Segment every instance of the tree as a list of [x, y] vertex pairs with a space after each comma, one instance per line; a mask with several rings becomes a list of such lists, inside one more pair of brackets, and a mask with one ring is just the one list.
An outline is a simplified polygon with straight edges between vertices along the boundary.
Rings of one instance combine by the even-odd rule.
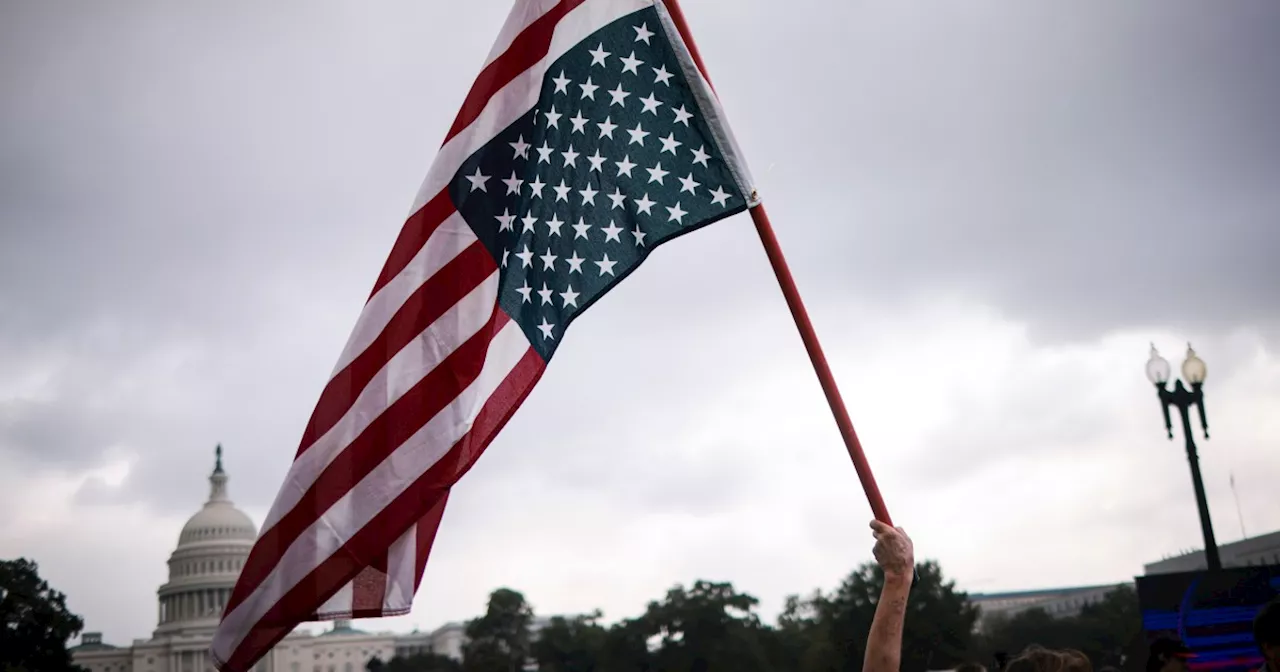
[[0, 668], [9, 672], [66, 672], [81, 671], [79, 667], [72, 664], [66, 643], [83, 629], [83, 619], [67, 610], [63, 593], [51, 588], [47, 582], [41, 579], [35, 562], [20, 558], [12, 561], [0, 561]]
[[462, 669], [468, 672], [515, 672], [523, 669], [531, 653], [530, 634], [533, 612], [522, 594], [513, 590], [502, 588], [491, 592], [486, 615], [468, 622], [465, 633], [468, 640], [464, 648]]
[[[782, 641], [780, 648], [788, 658], [788, 669], [816, 672], [856, 671], [861, 669], [868, 634], [884, 581], [882, 569], [868, 562], [850, 574], [835, 591], [828, 595], [818, 592], [808, 599], [790, 598], [779, 620], [778, 635]], [[916, 564], [917, 580], [911, 591], [904, 627], [901, 670], [911, 672], [950, 668], [967, 659], [972, 646], [973, 631], [978, 615], [977, 609], [968, 603], [966, 594], [955, 589], [954, 582], [946, 581], [937, 562], [928, 561]]]
[[540, 672], [594, 672], [600, 668], [599, 663], [604, 652], [608, 631], [598, 623], [602, 613], [596, 611], [589, 615], [570, 618], [554, 616], [547, 625], [540, 630], [536, 639], [532, 644], [532, 654], [537, 663]]
[[[916, 565], [916, 582], [912, 589], [904, 627], [904, 647], [902, 669], [907, 671], [951, 668], [965, 661], [973, 647], [975, 626], [979, 615], [978, 609], [968, 601], [967, 593], [956, 590], [954, 581], [946, 580], [939, 565], [932, 560]], [[884, 577], [877, 566], [878, 591]]]
[[833, 669], [830, 664], [836, 656], [826, 631], [826, 616], [830, 606], [820, 591], [815, 591], [806, 599], [792, 594], [786, 598], [783, 610], [778, 617], [776, 626], [767, 640], [770, 658], [777, 670], [822, 670]]
[[1136, 590], [1132, 585], [1123, 585], [1106, 594], [1102, 600], [1085, 606], [1078, 618], [1086, 648], [1082, 649], [1094, 662], [1096, 666], [1110, 665], [1119, 667], [1123, 664], [1126, 653], [1134, 641], [1141, 638], [1143, 631], [1141, 610]]
[[599, 660], [599, 669], [606, 672], [651, 672], [658, 669], [652, 653], [649, 648], [649, 627], [642, 618], [621, 620], [607, 630]]
[[647, 639], [657, 639], [657, 648], [652, 652], [653, 668], [664, 672], [704, 672], [708, 670], [764, 671], [771, 670], [765, 632], [768, 628], [762, 625], [754, 610], [759, 601], [755, 597], [735, 591], [730, 583], [717, 583], [699, 580], [688, 590], [679, 585], [669, 590], [663, 600], [650, 603], [645, 613], [639, 620]]

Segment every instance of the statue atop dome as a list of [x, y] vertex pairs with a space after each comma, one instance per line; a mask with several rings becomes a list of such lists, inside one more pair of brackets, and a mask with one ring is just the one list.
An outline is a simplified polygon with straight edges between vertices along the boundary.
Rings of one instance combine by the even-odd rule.
[[211, 486], [209, 502], [229, 502], [226, 486], [228, 478], [223, 468], [222, 459], [222, 448], [219, 442], [215, 449], [215, 467], [209, 478]]

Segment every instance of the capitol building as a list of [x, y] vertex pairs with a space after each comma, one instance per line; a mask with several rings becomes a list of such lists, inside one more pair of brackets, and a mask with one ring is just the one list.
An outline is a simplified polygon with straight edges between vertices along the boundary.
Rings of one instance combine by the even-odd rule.
[[[168, 562], [168, 580], [157, 590], [157, 626], [150, 639], [135, 640], [130, 647], [116, 647], [104, 643], [100, 633], [84, 632], [80, 644], [70, 649], [75, 663], [90, 672], [205, 672], [215, 670], [209, 654], [213, 635], [240, 571], [257, 538], [257, 529], [252, 520], [229, 500], [227, 488], [228, 476], [223, 468], [219, 446], [210, 482], [209, 500], [184, 525]], [[256, 667], [257, 672], [362, 672], [373, 657], [386, 661], [394, 657], [432, 652], [461, 660], [465, 629], [461, 623], [450, 623], [430, 633], [368, 633], [352, 628], [350, 621], [338, 620], [329, 631], [318, 635], [298, 629], [279, 643]]]

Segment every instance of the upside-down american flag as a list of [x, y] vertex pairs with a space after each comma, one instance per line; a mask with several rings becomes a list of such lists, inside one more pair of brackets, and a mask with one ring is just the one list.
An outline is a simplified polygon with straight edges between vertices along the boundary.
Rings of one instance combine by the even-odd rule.
[[213, 644], [212, 656], [221, 671], [247, 671], [304, 621], [401, 615], [409, 611], [450, 492], [530, 392], [562, 341], [569, 325], [665, 242], [755, 205], [753, 184], [715, 96], [664, 0], [517, 0], [493, 50], [455, 119], [303, 434], [298, 451], [222, 616]]

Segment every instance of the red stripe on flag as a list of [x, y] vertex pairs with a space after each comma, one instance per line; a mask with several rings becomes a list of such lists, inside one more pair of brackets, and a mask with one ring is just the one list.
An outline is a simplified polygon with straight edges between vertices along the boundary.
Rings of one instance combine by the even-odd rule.
[[381, 553], [374, 558], [352, 581], [353, 589], [352, 618], [375, 617], [381, 616], [388, 578], [386, 573], [388, 568], [388, 553], [385, 548]]
[[424, 573], [426, 562], [438, 531], [449, 494], [452, 490], [446, 490], [439, 500], [418, 524], [416, 535], [415, 577], [414, 582], [415, 592], [420, 585]]
[[292, 631], [299, 615], [313, 610], [317, 597], [321, 602], [326, 601], [365, 567], [370, 559], [386, 549], [385, 539], [396, 538], [417, 521], [424, 521], [424, 514], [437, 516], [432, 527], [437, 527], [450, 486], [465, 473], [523, 402], [545, 369], [545, 363], [531, 347], [486, 402], [468, 433], [440, 460], [329, 557], [270, 608], [248, 633], [225, 663], [230, 669], [246, 669]]
[[567, 13], [582, 4], [585, 0], [562, 0], [558, 5], [526, 27], [500, 56], [485, 67], [475, 81], [446, 137], [446, 143], [475, 121], [486, 106], [493, 95], [522, 73], [528, 70], [548, 54], [557, 25]]
[[345, 416], [369, 382], [397, 353], [495, 272], [498, 266], [482, 243], [477, 240], [424, 282], [400, 307], [379, 335], [345, 367], [329, 380], [304, 431], [297, 453], [301, 455]]
[[488, 324], [464, 343], [388, 408], [330, 462], [293, 507], [272, 527], [262, 533], [243, 568], [227, 608], [234, 609], [258, 587], [278, 564], [279, 557], [322, 515], [432, 418], [445, 408], [478, 377], [483, 367], [490, 342], [511, 318], [495, 304]]
[[370, 295], [374, 295], [406, 268], [430, 237], [448, 217], [456, 211], [446, 188], [439, 193], [410, 216], [402, 228]]

